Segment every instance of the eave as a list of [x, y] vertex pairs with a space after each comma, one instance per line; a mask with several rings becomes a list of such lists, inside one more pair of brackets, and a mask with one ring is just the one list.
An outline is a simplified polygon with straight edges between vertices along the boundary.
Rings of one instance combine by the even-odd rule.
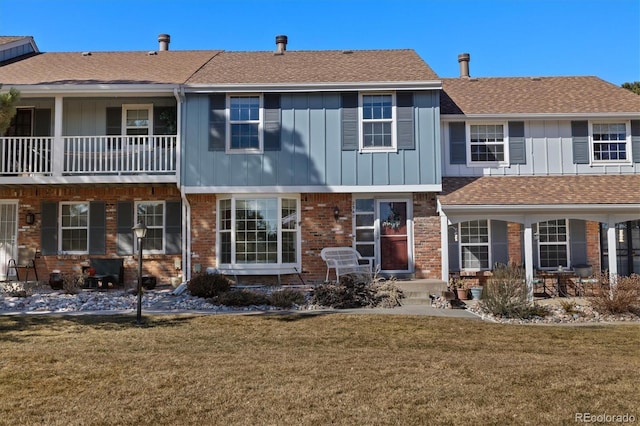
[[375, 90], [440, 90], [443, 83], [439, 80], [430, 80], [430, 81], [366, 82], [299, 83], [295, 84], [287, 83], [255, 83], [233, 84], [188, 84], [184, 86], [186, 93], [217, 93], [235, 92], [239, 93], [246, 92], [276, 92], [280, 93], [289, 92], [327, 92]]

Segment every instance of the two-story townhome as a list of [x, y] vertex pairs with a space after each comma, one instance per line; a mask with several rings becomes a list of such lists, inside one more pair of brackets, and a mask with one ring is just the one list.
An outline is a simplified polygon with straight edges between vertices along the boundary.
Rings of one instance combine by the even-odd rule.
[[165, 282], [182, 267], [182, 204], [180, 189], [180, 127], [184, 95], [180, 86], [218, 52], [214, 51], [168, 51], [169, 36], [161, 35], [158, 51], [40, 53], [31, 37], [0, 37], [0, 82], [5, 90], [16, 88], [22, 94], [11, 127], [0, 138], [0, 278], [6, 278], [8, 259], [35, 258], [42, 280], [47, 278], [46, 273], [58, 269], [64, 272], [79, 271], [89, 258], [123, 258], [125, 263], [125, 281], [134, 281], [136, 244], [131, 227], [141, 220], [149, 228], [145, 240], [145, 269]]
[[[251, 52], [221, 52], [185, 83], [185, 96], [181, 180], [191, 232], [187, 246], [193, 271], [209, 266], [250, 281], [250, 275], [280, 275], [300, 272], [306, 281], [324, 281], [326, 267], [319, 254], [324, 247], [344, 246], [355, 247], [364, 257], [372, 260], [382, 273], [440, 278], [439, 227], [435, 198], [441, 189], [439, 108], [441, 83], [435, 72], [412, 50], [287, 51], [287, 36], [277, 36], [275, 51]], [[288, 275], [289, 281], [298, 281], [297, 275]]]
[[531, 281], [536, 271], [591, 265], [594, 272], [607, 271], [614, 274], [640, 273], [640, 96], [595, 77], [473, 78], [469, 77], [469, 54], [460, 54], [461, 78], [444, 78], [441, 105], [443, 192], [437, 199], [442, 222], [443, 279], [447, 279], [447, 272], [490, 270], [497, 263], [513, 262], [525, 265], [527, 276]]

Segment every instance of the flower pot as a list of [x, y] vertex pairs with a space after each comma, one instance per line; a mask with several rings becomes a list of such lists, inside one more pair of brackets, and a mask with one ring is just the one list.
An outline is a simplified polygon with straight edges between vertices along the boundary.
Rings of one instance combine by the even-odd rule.
[[468, 300], [468, 293], [467, 289], [458, 288], [457, 290], [456, 288], [457, 295], [459, 300]]
[[480, 300], [482, 293], [482, 287], [473, 287], [469, 290], [471, 291], [472, 300]]

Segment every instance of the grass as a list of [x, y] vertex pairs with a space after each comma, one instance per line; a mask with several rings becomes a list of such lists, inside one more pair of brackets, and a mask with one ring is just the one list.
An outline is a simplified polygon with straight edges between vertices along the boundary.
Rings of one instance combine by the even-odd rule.
[[367, 425], [480, 424], [573, 424], [575, 413], [610, 414], [631, 414], [640, 419], [640, 395], [636, 389], [640, 378], [640, 326], [516, 326], [448, 318], [333, 314], [261, 314], [257, 315], [163, 316], [145, 317], [145, 326], [135, 326], [132, 316], [0, 316], [0, 424], [94, 425], [153, 424]]

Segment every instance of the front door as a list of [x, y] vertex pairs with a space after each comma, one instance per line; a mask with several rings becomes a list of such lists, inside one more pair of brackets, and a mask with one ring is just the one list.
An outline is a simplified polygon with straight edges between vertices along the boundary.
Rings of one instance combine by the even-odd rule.
[[17, 254], [17, 202], [10, 202], [0, 201], [0, 280], [7, 280], [7, 266], [10, 259], [15, 259]]
[[379, 242], [379, 253], [381, 272], [409, 272], [409, 260], [408, 209], [409, 203], [405, 200], [378, 200]]

